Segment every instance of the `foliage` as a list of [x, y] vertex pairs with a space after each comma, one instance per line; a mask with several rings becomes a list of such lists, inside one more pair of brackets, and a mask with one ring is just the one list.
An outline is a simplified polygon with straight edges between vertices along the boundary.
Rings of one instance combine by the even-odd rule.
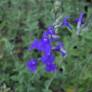
[[[87, 17], [84, 25], [82, 26], [80, 36], [76, 36], [76, 24], [73, 28], [72, 32], [67, 32], [67, 30], [58, 29], [64, 42], [65, 48], [67, 50], [68, 54], [66, 58], [61, 57], [57, 52], [56, 55], [56, 61], [59, 68], [59, 70], [55, 73], [49, 73], [45, 72], [42, 65], [39, 66], [37, 72], [33, 73], [27, 70], [25, 64], [28, 59], [34, 55], [34, 53], [31, 54], [27, 49], [28, 45], [32, 42], [35, 37], [39, 38], [41, 34], [43, 31], [43, 27], [44, 25], [46, 29], [49, 25], [54, 24], [59, 20], [60, 17], [61, 21], [65, 16], [69, 16], [78, 17], [81, 11], [85, 12], [84, 11], [84, 6], [85, 1], [83, 0], [31, 0], [0, 0], [0, 92], [52, 92], [64, 92], [65, 89], [65, 92], [87, 92], [92, 91], [92, 69], [91, 71], [92, 65], [92, 30], [91, 32], [92, 26], [92, 17], [89, 17], [92, 15], [91, 12], [91, 7], [89, 7], [89, 9], [87, 13]], [[20, 47], [26, 49], [21, 49], [24, 54], [23, 56], [22, 54], [22, 58], [18, 57], [18, 53], [20, 52]], [[65, 32], [64, 35], [63, 34], [62, 36], [63, 32]], [[18, 40], [16, 42], [16, 39], [20, 39]]]

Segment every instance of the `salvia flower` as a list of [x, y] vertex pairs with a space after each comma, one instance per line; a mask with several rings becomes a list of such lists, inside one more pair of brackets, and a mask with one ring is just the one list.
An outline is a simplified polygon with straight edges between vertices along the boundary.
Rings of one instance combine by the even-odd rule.
[[55, 31], [54, 26], [49, 26], [45, 31], [43, 34], [44, 39], [45, 38], [48, 38], [53, 35], [55, 35]]
[[61, 47], [60, 52], [63, 57], [67, 56], [67, 52], [63, 47], [62, 49]]
[[[79, 18], [76, 18], [74, 21], [74, 23], [78, 23], [79, 22]], [[84, 24], [84, 21], [82, 19], [81, 24]]]
[[28, 50], [31, 51], [34, 49], [38, 49], [37, 50], [46, 54], [50, 54], [51, 50], [51, 45], [48, 39], [46, 38], [44, 38], [39, 40], [37, 39], [36, 39], [32, 42], [31, 46], [30, 44]]
[[27, 61], [26, 66], [28, 70], [32, 72], [36, 72], [37, 68], [37, 61], [34, 59], [30, 59], [32, 60]]
[[31, 51], [34, 49], [41, 50], [40, 46], [41, 44], [39, 40], [38, 39], [34, 39], [34, 41], [29, 45], [28, 50]]
[[[60, 35], [59, 35], [57, 30], [57, 33], [55, 29], [56, 27], [52, 25], [50, 26], [45, 30], [44, 31], [41, 38], [39, 39], [35, 38], [37, 39], [34, 39], [34, 40], [28, 48], [29, 51], [31, 51], [35, 49], [42, 54], [41, 55], [38, 59], [37, 57], [35, 61], [35, 59], [31, 59], [26, 63], [26, 67], [29, 68], [27, 69], [33, 72], [36, 72], [38, 63], [37, 64], [38, 60], [42, 62], [43, 65], [44, 63], [45, 69], [47, 72], [56, 72], [57, 68], [56, 64], [55, 63], [55, 56], [54, 52], [59, 52], [63, 57], [67, 56], [67, 52], [64, 47], [64, 43], [61, 41], [60, 40]], [[72, 27], [68, 20], [73, 17], [66, 16], [63, 20], [62, 23], [60, 21], [60, 26], [58, 27], [67, 28], [68, 30], [72, 30]], [[77, 23], [77, 34], [81, 33], [80, 32], [80, 29], [81, 25], [84, 21], [83, 19], [84, 13], [80, 13], [80, 17], [75, 19], [74, 21]]]
[[64, 46], [63, 42], [57, 42], [57, 43], [53, 50], [60, 52], [63, 57], [67, 56], [67, 52], [64, 48]]
[[49, 26], [47, 30], [48, 34], [55, 35], [55, 30], [54, 26]]
[[46, 38], [50, 40], [48, 41], [52, 41], [51, 42], [59, 38], [58, 37], [56, 34], [54, 26], [49, 26], [44, 32], [42, 38]]
[[77, 27], [77, 35], [81, 34], [80, 33], [80, 29], [83, 19], [84, 13], [80, 13], [80, 16], [78, 20]]
[[48, 39], [44, 38], [41, 40], [41, 44], [42, 44], [40, 48], [41, 48], [43, 53], [47, 55], [51, 53], [51, 44]]
[[45, 65], [45, 70], [48, 72], [56, 72], [57, 68], [56, 64], [50, 63], [49, 63]]
[[[56, 41], [57, 45], [55, 46], [55, 50], [60, 52], [64, 56], [66, 53], [63, 52], [65, 51], [60, 49], [62, 48], [63, 50], [64, 44], [62, 42], [58, 41], [60, 39], [58, 39], [54, 36], [58, 36], [59, 35], [55, 34], [55, 30], [53, 26], [49, 26], [47, 30], [48, 31], [43, 32], [42, 38], [40, 39], [34, 39], [34, 40], [29, 47], [28, 50], [31, 51], [35, 49], [36, 49], [42, 53], [42, 57], [41, 55], [40, 60], [45, 66], [45, 70], [48, 72], [55, 72], [56, 70], [56, 65], [54, 64], [55, 62], [55, 57], [53, 53], [52, 55], [52, 45], [53, 39], [55, 43]], [[27, 68], [33, 72], [35, 72], [37, 68], [37, 61], [34, 59], [32, 59], [28, 61], [27, 64]]]
[[55, 56], [52, 54], [48, 55], [44, 55], [41, 57], [41, 61], [45, 64], [50, 63], [54, 63], [55, 59]]
[[[31, 51], [35, 49], [36, 49], [43, 54], [42, 55], [40, 58], [40, 60], [45, 66], [45, 70], [48, 72], [55, 72], [56, 70], [56, 65], [54, 64], [55, 62], [55, 57], [53, 53], [52, 55], [52, 43], [53, 41], [56, 42], [57, 45], [55, 46], [55, 50], [60, 52], [61, 54], [62, 52], [62, 56], [65, 56], [66, 52], [65, 54], [64, 48], [63, 50], [64, 44], [62, 42], [58, 41], [60, 39], [56, 38], [59, 36], [55, 33], [55, 30], [53, 26], [49, 26], [45, 32], [44, 31], [41, 39], [34, 39], [34, 40], [29, 47], [28, 50]], [[34, 59], [32, 59], [28, 61], [26, 65], [27, 65], [27, 68], [33, 72], [35, 72], [37, 68], [37, 61]]]
[[71, 17], [68, 16], [64, 18], [62, 25], [63, 26], [69, 29], [70, 30], [72, 30], [72, 27], [68, 21], [68, 19]]

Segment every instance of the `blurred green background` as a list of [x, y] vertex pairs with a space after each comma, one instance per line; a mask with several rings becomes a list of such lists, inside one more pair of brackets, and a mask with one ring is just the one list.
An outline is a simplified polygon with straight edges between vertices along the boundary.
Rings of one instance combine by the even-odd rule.
[[[87, 1], [88, 0], [0, 0], [0, 92], [92, 92], [92, 15], [91, 0]], [[39, 66], [38, 72], [35, 74], [33, 74], [26, 69], [25, 65], [26, 61], [30, 58], [32, 54], [24, 48], [26, 48], [35, 37], [39, 37], [43, 30], [43, 26], [47, 27], [48, 26], [54, 23], [59, 17], [70, 16], [78, 17], [81, 11], [85, 13], [85, 5], [89, 5], [88, 7], [87, 18], [85, 24], [82, 28], [81, 36], [77, 38], [76, 31], [76, 27], [73, 31], [72, 29], [72, 36], [66, 35], [62, 37], [65, 45], [65, 49], [67, 50], [68, 54], [69, 55], [65, 58], [62, 57], [58, 55], [57, 54], [56, 61], [59, 68], [63, 68], [63, 71], [59, 71], [55, 73], [51, 74], [44, 71], [42, 66]], [[20, 59], [19, 57], [19, 52], [21, 55]], [[58, 30], [61, 31], [63, 30]]]

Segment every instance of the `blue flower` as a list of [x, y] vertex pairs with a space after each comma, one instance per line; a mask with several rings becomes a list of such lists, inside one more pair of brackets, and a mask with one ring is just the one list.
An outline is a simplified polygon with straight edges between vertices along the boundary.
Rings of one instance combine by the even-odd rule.
[[[74, 23], [78, 23], [79, 22], [79, 18], [76, 18], [74, 21]], [[81, 24], [84, 24], [84, 21], [82, 19]]]
[[37, 68], [37, 61], [34, 59], [30, 59], [32, 60], [27, 61], [26, 66], [28, 70], [32, 72], [36, 72]]
[[34, 49], [41, 50], [40, 45], [41, 47], [40, 41], [38, 39], [34, 39], [34, 41], [29, 45], [28, 50], [31, 51]]
[[76, 18], [74, 21], [74, 23], [78, 23], [79, 19], [80, 18]]
[[49, 38], [47, 30], [43, 32], [42, 38], [47, 38], [48, 39]]
[[49, 40], [50, 39], [44, 38], [42, 39], [41, 40], [41, 44], [42, 44], [40, 48], [41, 48], [43, 53], [47, 55], [49, 55], [51, 52], [51, 44]]
[[59, 40], [56, 44], [55, 50], [58, 51], [60, 51], [60, 48], [64, 48], [64, 46], [63, 42], [59, 42]]
[[80, 16], [77, 23], [77, 33], [79, 36], [80, 30], [80, 28], [83, 20], [84, 12], [83, 14], [81, 11]]
[[49, 39], [45, 38], [39, 40], [37, 39], [35, 39], [29, 47], [28, 50], [31, 51], [34, 49], [38, 49], [37, 50], [46, 54], [50, 54], [51, 52], [51, 45], [49, 41]]
[[[47, 31], [44, 31], [42, 36], [41, 39], [34, 39], [34, 40], [30, 45], [28, 49], [30, 51], [34, 50], [35, 49], [42, 53], [42, 57], [41, 55], [40, 59], [45, 66], [45, 70], [48, 72], [55, 72], [57, 68], [56, 64], [54, 64], [55, 58], [55, 57], [52, 53], [52, 51], [53, 47], [52, 49], [53, 44], [53, 40], [55, 44], [56, 43], [54, 50], [60, 52], [64, 58], [65, 55], [66, 57], [66, 51], [65, 51], [63, 42], [60, 42], [59, 40], [59, 36], [55, 33], [55, 29], [54, 26], [50, 26], [45, 30]], [[29, 70], [33, 72], [36, 72], [37, 68], [37, 61], [34, 59], [32, 59], [28, 61], [26, 65]], [[65, 18], [64, 21], [63, 25], [69, 28], [71, 27], [67, 20], [67, 18]]]
[[68, 16], [66, 17], [65, 17], [63, 21], [62, 26], [66, 27], [70, 30], [72, 30], [72, 28], [69, 22], [68, 23], [68, 19], [71, 17]]
[[63, 47], [62, 49], [61, 47], [60, 52], [63, 57], [67, 56], [67, 52], [66, 51]]
[[41, 61], [45, 64], [52, 63], [55, 61], [55, 58], [53, 54], [49, 54], [51, 55], [44, 55], [41, 57]]
[[53, 35], [49, 34], [47, 34], [49, 33], [45, 31], [43, 34], [43, 35], [42, 39], [46, 38], [49, 39], [49, 40], [51, 43], [56, 41], [60, 39], [60, 38], [61, 37], [56, 34], [51, 34]]
[[49, 63], [45, 65], [45, 70], [48, 72], [56, 72], [57, 68], [56, 64], [50, 63]]
[[57, 42], [56, 47], [55, 45], [54, 50], [60, 52], [63, 57], [65, 57], [67, 54], [66, 49], [65, 51], [63, 42]]
[[48, 34], [53, 35], [55, 34], [55, 30], [54, 26], [49, 26], [47, 29]]
[[56, 35], [54, 26], [50, 26], [47, 28], [48, 29], [44, 31], [42, 38], [46, 38], [50, 40], [48, 41], [52, 41], [50, 42], [55, 41], [52, 39], [56, 39]]
[[44, 32], [43, 34], [43, 38], [49, 38], [49, 36], [55, 35], [55, 31], [54, 26], [49, 26]]

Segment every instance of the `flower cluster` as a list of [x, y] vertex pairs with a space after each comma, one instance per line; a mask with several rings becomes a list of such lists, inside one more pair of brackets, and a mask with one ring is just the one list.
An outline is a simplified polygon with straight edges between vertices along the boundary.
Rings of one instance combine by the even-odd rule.
[[[48, 72], [55, 72], [57, 69], [57, 67], [55, 63], [55, 56], [53, 52], [54, 51], [60, 52], [63, 57], [67, 55], [65, 54], [67, 54], [65, 48], [64, 50], [64, 46], [63, 42], [60, 42], [59, 40], [59, 36], [56, 34], [54, 26], [49, 26], [43, 33], [41, 39], [34, 39], [34, 40], [29, 47], [28, 50], [31, 51], [35, 49], [42, 53], [41, 58], [40, 56], [40, 60], [45, 66], [45, 70]], [[28, 69], [32, 71], [33, 72], [35, 72], [37, 69], [37, 60], [33, 58], [34, 59], [29, 60], [27, 63], [27, 65]], [[54, 42], [54, 46], [53, 44]]]
[[[60, 35], [59, 37], [56, 31], [55, 32], [55, 27], [53, 26], [49, 26], [43, 33], [41, 38], [39, 39], [35, 38], [37, 39], [34, 39], [34, 40], [29, 47], [28, 50], [31, 51], [35, 50], [35, 49], [41, 53], [41, 55], [39, 59], [37, 58], [33, 58], [29, 60], [26, 64], [27, 68], [33, 72], [36, 72], [38, 64], [39, 64], [39, 61], [43, 63], [45, 67], [45, 70], [48, 72], [55, 72], [57, 69], [57, 67], [55, 63], [55, 56], [54, 52], [59, 52], [64, 58], [67, 54], [67, 52], [64, 48], [64, 45], [62, 41], [60, 41]], [[60, 26], [65, 27], [69, 30], [72, 30], [72, 26], [71, 25], [68, 21], [68, 19], [71, 17], [65, 17], [63, 21]], [[82, 23], [83, 13], [79, 15], [81, 16], [80, 17], [74, 20], [77, 24], [78, 28], [79, 30], [79, 28]]]

